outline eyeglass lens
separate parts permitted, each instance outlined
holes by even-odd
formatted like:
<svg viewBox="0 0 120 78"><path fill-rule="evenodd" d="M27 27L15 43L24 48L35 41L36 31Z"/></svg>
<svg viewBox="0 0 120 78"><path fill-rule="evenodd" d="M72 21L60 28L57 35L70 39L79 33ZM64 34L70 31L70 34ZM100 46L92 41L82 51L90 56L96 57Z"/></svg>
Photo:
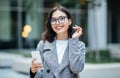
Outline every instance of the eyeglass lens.
<svg viewBox="0 0 120 78"><path fill-rule="evenodd" d="M52 18L51 20L51 24L56 24L57 22L62 23L66 22L65 21L66 16L62 16L58 17L58 19Z"/></svg>

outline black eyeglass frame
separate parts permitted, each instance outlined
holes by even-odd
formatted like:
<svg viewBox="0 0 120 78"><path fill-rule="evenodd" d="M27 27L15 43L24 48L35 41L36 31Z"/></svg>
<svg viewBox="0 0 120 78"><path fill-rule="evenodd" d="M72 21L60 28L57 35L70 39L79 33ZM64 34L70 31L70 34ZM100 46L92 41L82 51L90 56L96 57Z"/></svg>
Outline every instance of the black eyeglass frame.
<svg viewBox="0 0 120 78"><path fill-rule="evenodd" d="M65 18L69 18L66 16L61 16L56 19L57 18L51 18L51 21L50 21L52 25L55 25L57 22L57 20L59 24L61 24L65 22Z"/></svg>

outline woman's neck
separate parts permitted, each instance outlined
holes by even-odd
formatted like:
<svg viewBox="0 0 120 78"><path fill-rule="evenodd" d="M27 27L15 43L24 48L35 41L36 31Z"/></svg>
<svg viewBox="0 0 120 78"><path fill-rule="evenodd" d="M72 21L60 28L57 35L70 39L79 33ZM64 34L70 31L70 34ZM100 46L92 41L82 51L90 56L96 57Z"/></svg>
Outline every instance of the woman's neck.
<svg viewBox="0 0 120 78"><path fill-rule="evenodd" d="M68 34L63 33L61 34L57 34L56 39L59 40L67 40L68 38Z"/></svg>

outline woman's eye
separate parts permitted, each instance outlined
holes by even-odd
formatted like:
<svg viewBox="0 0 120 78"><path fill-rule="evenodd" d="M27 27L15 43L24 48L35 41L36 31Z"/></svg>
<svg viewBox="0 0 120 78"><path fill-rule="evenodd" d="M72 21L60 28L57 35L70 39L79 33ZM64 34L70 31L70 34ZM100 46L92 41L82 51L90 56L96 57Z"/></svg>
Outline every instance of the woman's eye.
<svg viewBox="0 0 120 78"><path fill-rule="evenodd" d="M59 20L64 20L64 17L60 17Z"/></svg>
<svg viewBox="0 0 120 78"><path fill-rule="evenodd" d="M56 19L51 19L51 21L56 21Z"/></svg>

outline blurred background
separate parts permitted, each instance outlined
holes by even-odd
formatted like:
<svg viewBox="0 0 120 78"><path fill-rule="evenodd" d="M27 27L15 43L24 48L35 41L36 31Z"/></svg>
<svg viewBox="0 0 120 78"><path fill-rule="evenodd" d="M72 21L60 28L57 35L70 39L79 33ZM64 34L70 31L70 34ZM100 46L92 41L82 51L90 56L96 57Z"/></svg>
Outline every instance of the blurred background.
<svg viewBox="0 0 120 78"><path fill-rule="evenodd" d="M75 24L81 26L83 29L83 34L80 39L81 40L85 42L87 48L86 59L86 65L84 71L80 74L80 78L114 78L120 78L119 71L120 73L120 1L118 0L0 0L0 78L9 78L7 77L16 78L28 78L29 76L29 70L31 57L30 52L35 49L38 43L41 39L41 35L44 30L45 24L47 17L48 14L51 8L56 5L61 5L69 9L73 17L74 21ZM7 75L6 76L6 72L11 72Z"/></svg>

